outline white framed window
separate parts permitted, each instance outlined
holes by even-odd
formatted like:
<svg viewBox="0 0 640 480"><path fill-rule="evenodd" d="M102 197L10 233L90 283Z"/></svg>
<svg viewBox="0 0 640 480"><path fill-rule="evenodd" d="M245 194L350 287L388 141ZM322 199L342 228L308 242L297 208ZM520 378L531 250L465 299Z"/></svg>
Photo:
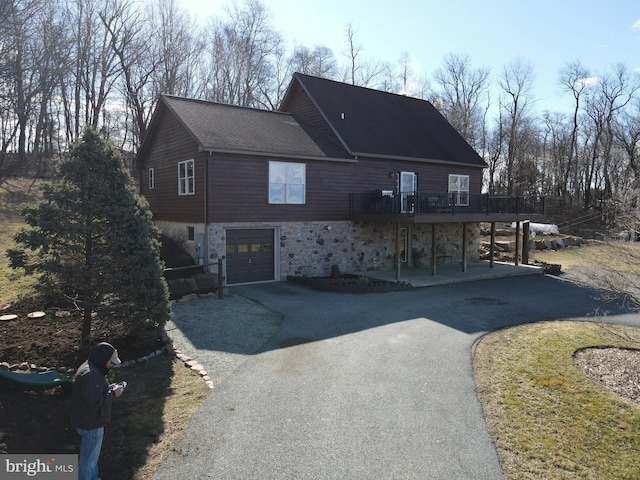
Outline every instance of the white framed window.
<svg viewBox="0 0 640 480"><path fill-rule="evenodd" d="M148 173L148 187L150 190L155 188L155 179L154 168L149 168Z"/></svg>
<svg viewBox="0 0 640 480"><path fill-rule="evenodd" d="M447 177L449 178L448 187L448 191L454 202L455 206L469 206L469 175L461 175L451 174Z"/></svg>
<svg viewBox="0 0 640 480"><path fill-rule="evenodd" d="M178 162L178 195L193 195L195 192L195 183L194 181L195 177L194 160L187 160L189 161Z"/></svg>
<svg viewBox="0 0 640 480"><path fill-rule="evenodd" d="M302 163L297 163L269 161L269 204L305 204L306 179L306 165Z"/></svg>

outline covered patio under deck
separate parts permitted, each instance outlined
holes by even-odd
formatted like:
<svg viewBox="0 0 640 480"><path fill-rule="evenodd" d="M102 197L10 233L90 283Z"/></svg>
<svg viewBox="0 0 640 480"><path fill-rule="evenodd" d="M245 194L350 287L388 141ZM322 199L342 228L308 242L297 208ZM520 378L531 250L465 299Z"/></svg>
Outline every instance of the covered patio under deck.
<svg viewBox="0 0 640 480"><path fill-rule="evenodd" d="M495 239L496 223L516 223L516 252L514 266L528 263L528 243L521 240L529 237L529 222L543 222L545 218L544 211L544 200L537 197L534 201L527 197L509 197L509 201L502 204L502 208L496 208L488 195L486 200L478 201L479 208L449 207L444 211L437 212L412 208L399 214L397 210L361 208L369 203L352 199L352 219L371 222L393 222L396 226L396 261L393 280L402 282L413 268L402 264L402 229L417 224L431 224L431 250L430 267L417 269L423 276L429 272L434 278L440 271L451 271L456 268L461 275L467 275L472 262L468 257L467 224L489 223L491 226L490 261L474 264L474 268L494 269L498 265L495 261ZM462 224L462 233L460 241L462 259L459 266L449 266L444 270L445 265L439 264L437 239L439 225L452 223ZM492 209L485 208L486 205L494 205Z"/></svg>

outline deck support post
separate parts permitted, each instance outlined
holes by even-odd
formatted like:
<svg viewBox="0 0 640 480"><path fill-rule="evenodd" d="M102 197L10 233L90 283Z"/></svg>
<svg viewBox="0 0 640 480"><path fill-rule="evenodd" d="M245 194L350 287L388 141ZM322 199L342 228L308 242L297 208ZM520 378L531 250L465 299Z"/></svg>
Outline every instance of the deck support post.
<svg viewBox="0 0 640 480"><path fill-rule="evenodd" d="M401 261L402 263L401 254L402 231L400 222L396 222L396 259L395 278L398 283L400 279Z"/></svg>
<svg viewBox="0 0 640 480"><path fill-rule="evenodd" d="M529 264L529 247L530 225L530 221L524 221L522 225L523 230L522 231L523 242L522 249L522 264L527 265Z"/></svg>
<svg viewBox="0 0 640 480"><path fill-rule="evenodd" d="M462 271L466 273L467 267L467 225L466 223L462 223L463 232L462 233Z"/></svg>
<svg viewBox="0 0 640 480"><path fill-rule="evenodd" d="M515 248L515 258L514 265L518 266L520 263L520 257L519 259L520 254L521 246L520 247L521 239L520 235L521 233L521 225L519 221L516 221Z"/></svg>
<svg viewBox="0 0 640 480"><path fill-rule="evenodd" d="M495 227L496 221L492 222L491 221L490 243L490 268L494 267L495 245L496 225Z"/></svg>
<svg viewBox="0 0 640 480"><path fill-rule="evenodd" d="M432 276L436 276L437 265L436 267L437 262L436 249L437 245L436 244L436 236L437 238L436 232L437 224L433 223L432 226L432 242L431 258L432 272Z"/></svg>

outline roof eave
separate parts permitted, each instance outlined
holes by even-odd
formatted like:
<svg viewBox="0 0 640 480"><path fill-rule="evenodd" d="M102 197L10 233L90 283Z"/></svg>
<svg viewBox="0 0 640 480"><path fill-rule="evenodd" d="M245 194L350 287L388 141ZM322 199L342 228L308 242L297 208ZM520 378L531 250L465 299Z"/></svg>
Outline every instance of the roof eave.
<svg viewBox="0 0 640 480"><path fill-rule="evenodd" d="M481 165L473 163L461 162L447 160L405 156L391 155L377 154L362 152L350 152L356 159L359 157L364 157L380 159L395 160L408 161L422 163L427 163L451 165L460 166L480 168L487 168L488 164Z"/></svg>
<svg viewBox="0 0 640 480"><path fill-rule="evenodd" d="M273 152L269 152L245 150L225 149L210 147L202 147L199 151L210 153L229 154L250 156L271 157L292 159L299 160L325 161L329 162L348 163L358 163L358 158L342 158L326 156L304 155L293 154Z"/></svg>

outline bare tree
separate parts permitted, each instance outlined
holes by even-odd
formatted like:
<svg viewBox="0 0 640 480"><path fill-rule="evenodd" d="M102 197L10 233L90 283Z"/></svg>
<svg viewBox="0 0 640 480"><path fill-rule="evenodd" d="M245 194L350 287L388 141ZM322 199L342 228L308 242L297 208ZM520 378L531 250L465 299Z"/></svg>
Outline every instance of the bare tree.
<svg viewBox="0 0 640 480"><path fill-rule="evenodd" d="M625 151L628 161L628 171L629 175L632 179L632 188L636 189L640 189L640 98L636 98L629 104L629 108L618 117L614 125L614 134L621 147Z"/></svg>
<svg viewBox="0 0 640 480"><path fill-rule="evenodd" d="M484 157L489 167L486 174L486 182L489 194L495 194L502 190L502 186L498 184L499 174L502 166L503 160L504 134L503 128L504 124L501 115L499 111L499 116L495 123L494 128L488 131L485 140L485 146L483 150L485 153Z"/></svg>
<svg viewBox="0 0 640 480"><path fill-rule="evenodd" d="M472 146L478 147L481 142L483 115L484 108L480 103L488 89L489 85L488 81L490 72L489 68L472 68L469 55L449 54L444 58L444 66L435 71L434 76L436 84L440 87L438 94L441 98L441 110L447 119Z"/></svg>
<svg viewBox="0 0 640 480"><path fill-rule="evenodd" d="M599 190L601 202L612 197L617 187L613 181L612 175L617 168L618 159L615 154L614 135L614 128L615 120L624 110L634 97L640 85L636 76L631 76L625 65L619 64L614 67L613 71L599 78L593 89L589 89L586 106L586 112L590 120L593 133L593 140L590 145L590 162L585 170L585 191L584 200L586 209L593 203L592 193L594 189Z"/></svg>
<svg viewBox="0 0 640 480"><path fill-rule="evenodd" d="M347 44L347 51L346 56L348 60L348 65L342 76L342 81L350 83L354 85L372 88L378 86L380 81L384 84L385 78L388 78L391 69L390 64L373 59L364 59L362 55L363 49L361 45L356 43L356 38L357 31L352 24L346 24L345 33Z"/></svg>
<svg viewBox="0 0 640 480"><path fill-rule="evenodd" d="M9 174L17 167L22 174L44 174L53 153L54 137L54 124L50 108L60 72L64 70L66 59L65 31L59 15L58 3L40 0L4 2L1 7L6 16L0 28L0 50L2 54L0 61L0 124L2 135L0 154L0 177Z"/></svg>
<svg viewBox="0 0 640 480"><path fill-rule="evenodd" d="M75 141L86 126L98 127L109 97L121 73L120 63L111 45L112 37L104 25L116 21L120 13L119 3L108 0L70 0L67 4L66 21L70 29L73 43L72 67L61 81L61 95L64 107L67 138L67 145Z"/></svg>
<svg viewBox="0 0 640 480"><path fill-rule="evenodd" d="M104 27L109 34L111 47L118 60L121 72L120 79L120 90L126 105L134 120L131 128L133 136L131 142L134 152L144 137L155 100L152 85L152 76L159 67L161 60L158 53L158 49L153 47L154 43L147 41L154 33L140 11L133 8L131 0L114 0L113 6L115 15L108 17L100 14Z"/></svg>
<svg viewBox="0 0 640 480"><path fill-rule="evenodd" d="M338 70L336 61L330 48L323 46L315 46L312 50L305 46L298 46L294 48L291 60L292 69L297 72L323 78L332 79L336 78Z"/></svg>
<svg viewBox="0 0 640 480"><path fill-rule="evenodd" d="M522 133L528 130L529 121L527 117L530 105L529 97L533 79L533 70L530 64L518 60L505 66L502 76L498 82L503 94L500 103L501 115L504 125L502 129L505 134L506 149L505 166L505 172L506 192L511 195L516 193L515 175L519 160L523 160L523 155L526 155L525 146L526 135Z"/></svg>
<svg viewBox="0 0 640 480"><path fill-rule="evenodd" d="M292 64L291 60L287 55L283 47L280 44L276 49L271 66L272 73L268 81L260 86L260 90L263 102L267 109L274 110L278 109L286 93L291 77L295 71Z"/></svg>
<svg viewBox="0 0 640 480"><path fill-rule="evenodd" d="M166 93L171 95L190 96L195 95L197 88L196 76L200 59L199 52L203 49L203 44L199 39L201 35L200 29L184 8L180 8L178 0L158 0L149 7L146 15L150 25L150 34L159 40L155 47L160 64L152 73L154 98L161 93Z"/></svg>
<svg viewBox="0 0 640 480"><path fill-rule="evenodd" d="M262 3L256 0L247 0L226 10L228 20L212 19L207 28L210 36L207 41L208 47L208 61L203 65L205 82L203 93L210 100L239 105L264 108L269 106L269 102L264 97L260 86L268 84L273 71L273 60L275 55L280 52L281 36L274 31L270 25L268 12Z"/></svg>
<svg viewBox="0 0 640 480"><path fill-rule="evenodd" d="M574 61L564 66L560 73L560 84L562 89L572 94L574 101L572 114L572 118L570 142L568 151L563 152L566 157L566 162L561 162L564 175L556 179L557 185L556 192L559 196L562 207L567 197L570 204L577 193L569 187L570 178L576 179L578 175L577 163L578 147L579 115L581 107L581 101L583 94L590 83L589 70L578 61Z"/></svg>
<svg viewBox="0 0 640 480"><path fill-rule="evenodd" d="M44 5L38 1L28 1L24 2L12 1L8 11L9 34L6 38L9 42L10 55L11 59L7 65L11 92L9 98L17 126L17 160L19 164L26 164L28 151L27 138L28 122L33 113L38 95L42 87L38 74L38 66L42 49L41 38L36 32L37 18Z"/></svg>

